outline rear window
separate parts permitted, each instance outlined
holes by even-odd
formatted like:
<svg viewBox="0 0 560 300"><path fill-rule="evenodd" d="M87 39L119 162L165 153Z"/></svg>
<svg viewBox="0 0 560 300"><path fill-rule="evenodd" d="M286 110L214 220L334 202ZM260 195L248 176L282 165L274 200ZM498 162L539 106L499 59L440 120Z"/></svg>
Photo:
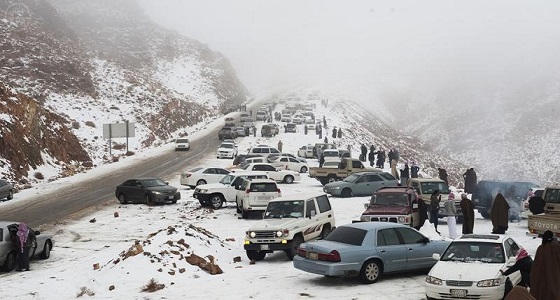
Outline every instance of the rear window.
<svg viewBox="0 0 560 300"><path fill-rule="evenodd" d="M334 231L329 234L326 240L336 242L358 246L362 245L364 239L367 232L366 230L355 228L354 227L340 226L335 229Z"/></svg>
<svg viewBox="0 0 560 300"><path fill-rule="evenodd" d="M251 192L276 192L277 190L277 186L274 182L258 183L252 182L250 188Z"/></svg>
<svg viewBox="0 0 560 300"><path fill-rule="evenodd" d="M189 143L189 140L187 139L178 139L177 138L176 143Z"/></svg>

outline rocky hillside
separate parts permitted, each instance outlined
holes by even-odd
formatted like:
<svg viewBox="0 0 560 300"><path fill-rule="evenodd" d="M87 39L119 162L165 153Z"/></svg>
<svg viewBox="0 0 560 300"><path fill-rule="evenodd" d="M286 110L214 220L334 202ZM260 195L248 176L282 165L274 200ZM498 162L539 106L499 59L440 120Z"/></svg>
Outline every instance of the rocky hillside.
<svg viewBox="0 0 560 300"><path fill-rule="evenodd" d="M83 167L113 161L108 155L108 143L102 136L102 124L129 121L135 123L134 151L159 145L178 135L187 135L193 126L207 122L228 111L245 101L246 92L227 59L200 42L178 35L151 22L134 1L122 0L116 1L12 0L0 2L0 81L5 89L38 105L37 111L47 111L51 113L27 117L57 118L36 123L38 127L54 123L63 125L81 147L81 152L72 150L78 145L65 145L71 140L65 137L59 147L51 147L50 143L44 144L44 151L53 158L53 163L40 156L28 160L19 158L17 153L8 149L5 145L25 147L25 140L33 140L26 130L17 131L20 135L10 134L5 126L0 126L0 136L2 140L0 176L16 180L30 176L25 170L33 170L40 165L67 164L71 159L73 164ZM5 120L16 120L13 108L4 107ZM115 139L111 147L116 150L123 142ZM112 151L118 155L125 155L122 151ZM70 158L66 152L73 153Z"/></svg>

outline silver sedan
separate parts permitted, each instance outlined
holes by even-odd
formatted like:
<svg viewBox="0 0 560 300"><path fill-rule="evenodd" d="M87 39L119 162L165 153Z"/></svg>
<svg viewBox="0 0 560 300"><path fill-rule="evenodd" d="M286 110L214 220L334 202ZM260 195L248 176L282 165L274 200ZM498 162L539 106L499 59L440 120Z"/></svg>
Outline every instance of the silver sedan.
<svg viewBox="0 0 560 300"><path fill-rule="evenodd" d="M12 234L16 234L19 222L4 221L0 221L0 267L7 272L14 270L17 264L17 257L16 248L12 241ZM29 252L30 258L38 257L43 259L47 259L50 257L50 253L54 245L54 241L51 235L47 234L43 234L38 231L33 231L36 237L36 242Z"/></svg>

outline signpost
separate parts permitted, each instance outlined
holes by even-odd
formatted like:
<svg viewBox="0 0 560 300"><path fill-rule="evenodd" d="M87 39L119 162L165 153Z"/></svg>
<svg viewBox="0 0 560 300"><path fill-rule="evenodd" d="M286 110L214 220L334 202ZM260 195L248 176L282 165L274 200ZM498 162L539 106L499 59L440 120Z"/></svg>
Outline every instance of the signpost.
<svg viewBox="0 0 560 300"><path fill-rule="evenodd" d="M126 151L128 154L128 137L135 137L135 124L125 121L125 123L115 123L103 124L103 138L109 139L109 148L110 156L113 156L111 151L112 147L111 140L113 138L121 138L126 137Z"/></svg>

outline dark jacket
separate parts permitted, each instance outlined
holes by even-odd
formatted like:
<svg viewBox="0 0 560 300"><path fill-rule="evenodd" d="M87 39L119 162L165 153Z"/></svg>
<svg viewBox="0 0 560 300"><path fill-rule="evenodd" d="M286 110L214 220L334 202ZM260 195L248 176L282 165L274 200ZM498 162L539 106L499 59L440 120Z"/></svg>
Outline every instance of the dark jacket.
<svg viewBox="0 0 560 300"><path fill-rule="evenodd" d="M400 177L403 178L410 178L409 166L406 163L404 169L400 169Z"/></svg>
<svg viewBox="0 0 560 300"><path fill-rule="evenodd" d="M521 282L518 284L526 287L530 287L530 275L533 262L532 258L529 256L527 256L518 260L517 260L515 264L502 273L507 276L517 271L520 271L521 277Z"/></svg>
<svg viewBox="0 0 560 300"><path fill-rule="evenodd" d="M535 214L539 214L544 213L545 200L537 196L532 196L528 201L529 205L529 209L531 213Z"/></svg>
<svg viewBox="0 0 560 300"><path fill-rule="evenodd" d="M560 299L560 284L557 282L560 275L560 254L560 244L554 241L543 243L538 247L535 256L530 277L531 287L530 293L538 300Z"/></svg>
<svg viewBox="0 0 560 300"><path fill-rule="evenodd" d="M477 177L476 173L473 168L469 168L463 175L465 186L464 190L466 194L467 193L471 194L475 191L477 183Z"/></svg>
<svg viewBox="0 0 560 300"><path fill-rule="evenodd" d="M418 173L420 168L418 166L414 165L410 168L411 174L411 178L418 178Z"/></svg>
<svg viewBox="0 0 560 300"><path fill-rule="evenodd" d="M498 193L493 201L491 209L491 218L493 226L493 233L502 234L508 229L509 215L509 210L510 206L502 194Z"/></svg>

